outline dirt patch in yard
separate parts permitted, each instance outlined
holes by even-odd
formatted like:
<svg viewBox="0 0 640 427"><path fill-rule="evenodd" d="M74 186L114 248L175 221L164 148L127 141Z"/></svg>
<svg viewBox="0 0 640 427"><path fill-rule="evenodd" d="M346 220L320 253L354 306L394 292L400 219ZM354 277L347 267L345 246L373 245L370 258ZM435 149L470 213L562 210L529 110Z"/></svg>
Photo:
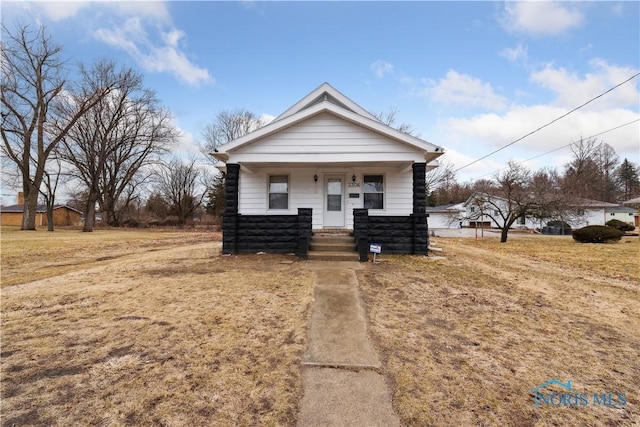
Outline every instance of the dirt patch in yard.
<svg viewBox="0 0 640 427"><path fill-rule="evenodd" d="M122 238L106 249L113 259L96 262L72 257L66 261L77 266L46 273L47 279L25 281L31 263L14 263L16 255L10 255L11 278L22 277L2 289L2 351L0 365L2 372L2 425L174 425L179 426L240 425L293 425L296 421L298 400L301 394L300 362L306 346L307 320L313 292L313 277L304 264L289 256L251 255L238 257L219 255L219 241L197 242L200 237L176 236L158 241L135 240L130 245ZM51 254L41 250L40 256L59 262L55 244ZM3 242L3 277L5 258L12 248Z"/></svg>
<svg viewBox="0 0 640 427"><path fill-rule="evenodd" d="M640 423L640 397L637 386L640 382L640 274L638 267L638 240L630 239L612 245L584 245L565 238L516 238L504 245L493 239L432 239L432 245L444 248L438 260L422 257L386 257L384 262L357 272L370 319L370 331L384 358L384 369L393 387L394 406L404 425L501 425L534 426L560 425L631 426ZM588 403L578 399L575 405L559 403L535 407L532 389L550 379L572 382L572 393L584 393ZM594 394L612 393L611 405L594 402ZM563 393L568 391L555 385L543 390L547 395L552 392ZM626 404L622 405L618 393L623 393Z"/></svg>

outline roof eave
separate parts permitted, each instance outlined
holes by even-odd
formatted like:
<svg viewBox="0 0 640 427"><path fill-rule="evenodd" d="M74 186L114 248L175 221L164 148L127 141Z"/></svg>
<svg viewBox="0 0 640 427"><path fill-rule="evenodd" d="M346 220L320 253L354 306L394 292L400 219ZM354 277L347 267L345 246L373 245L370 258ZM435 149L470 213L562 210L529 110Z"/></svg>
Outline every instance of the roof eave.
<svg viewBox="0 0 640 427"><path fill-rule="evenodd" d="M304 120L324 112L329 112L339 117L368 129L374 132L382 134L390 138L414 147L425 152L425 159L428 162L437 158L443 153L442 148L413 136L399 131L380 122L341 108L330 102L322 102L277 121L275 121L253 132L219 147L220 152L212 154L219 159L228 160L228 153L240 147L271 135L296 124ZM226 154L227 158L218 157Z"/></svg>

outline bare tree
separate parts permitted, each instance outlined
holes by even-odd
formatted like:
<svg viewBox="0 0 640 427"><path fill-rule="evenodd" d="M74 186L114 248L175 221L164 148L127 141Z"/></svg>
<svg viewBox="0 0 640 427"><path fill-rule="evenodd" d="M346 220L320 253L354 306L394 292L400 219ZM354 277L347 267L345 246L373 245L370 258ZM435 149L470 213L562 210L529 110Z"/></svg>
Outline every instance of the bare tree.
<svg viewBox="0 0 640 427"><path fill-rule="evenodd" d="M85 220L83 231L92 231L95 217L95 205L99 205L110 225L119 225L118 211L126 208L135 197L134 185L145 181L141 174L147 166L157 161L159 155L165 151L166 147L177 139L179 133L171 123L171 115L161 105L153 92L144 88L141 75L129 69L118 71L112 62L100 62L84 73L86 86L97 85L102 81L119 81L117 88L108 96L103 98L74 124L62 141L60 151L61 157L73 166L73 175L87 187L88 195L84 209Z"/></svg>
<svg viewBox="0 0 640 427"><path fill-rule="evenodd" d="M437 167L427 172L425 182L427 198L427 205L432 206L436 206L438 203L438 190L443 190L439 193L443 193L450 189L457 183L454 170L454 166L451 162L444 160Z"/></svg>
<svg viewBox="0 0 640 427"><path fill-rule="evenodd" d="M266 124L265 121L253 113L245 109L238 109L231 111L222 111L218 113L211 123L207 124L203 131L203 137L204 141L201 145L200 148L206 159L211 162L215 163L216 159L210 154L216 151L218 147L258 129Z"/></svg>
<svg viewBox="0 0 640 427"><path fill-rule="evenodd" d="M510 227L519 219L525 218L538 208L538 203L531 191L531 184L532 180L531 173L527 168L514 162L509 162L509 169L501 173L497 174L493 182L484 184L476 194L472 203L479 208L478 211L481 215L489 217L501 230L501 243L506 243Z"/></svg>
<svg viewBox="0 0 640 427"><path fill-rule="evenodd" d="M243 136L260 128L267 124L267 122L248 110L239 108L231 111L222 111L218 113L211 123L207 124L203 131L203 136L204 142L200 144L200 150L207 161L214 165L217 164L217 160L210 154L216 151L218 147ZM216 179L211 179L209 185L210 203L214 203L217 207L225 205L226 195L224 191L225 185L225 178L224 174L219 174ZM209 207L208 210L214 212L214 215L222 215L223 212L218 208Z"/></svg>
<svg viewBox="0 0 640 427"><path fill-rule="evenodd" d="M616 170L620 162L620 160L614 149L608 144L603 142L598 147L596 154L596 163L598 166L599 189L598 196L596 199L608 202L615 202L616 182Z"/></svg>
<svg viewBox="0 0 640 427"><path fill-rule="evenodd" d="M161 166L156 172L155 178L156 186L156 193L159 194L169 207L170 213L176 215L180 224L184 225L189 219L193 218L195 212L202 206L206 191L205 185L200 185L203 181L205 173L203 169L197 166L195 159L185 161L174 158L168 163Z"/></svg>
<svg viewBox="0 0 640 427"><path fill-rule="evenodd" d="M18 166L21 177L24 199L22 230L35 230L36 210L39 192L45 172L46 163L52 152L76 121L111 91L116 82L106 81L99 86L86 86L77 92L65 79L66 65L61 57L62 47L55 44L42 27L34 32L26 26L20 26L14 34L3 25L2 30L1 59L2 78L0 96L2 108L1 114L2 120L1 132L3 141L2 148L3 154ZM60 125L53 130L49 125L53 120ZM60 116L61 110L65 111L64 122Z"/></svg>
<svg viewBox="0 0 640 427"><path fill-rule="evenodd" d="M558 172L554 169L541 169L533 174L531 182L531 193L536 202L535 208L531 210L530 215L540 221L540 227L542 229L544 221L556 220L565 223L571 223L578 217L581 210L582 200L564 192L562 186L562 180Z"/></svg>
<svg viewBox="0 0 640 427"><path fill-rule="evenodd" d="M384 112L372 113L373 115L386 125L406 134L417 137L415 130L410 124L406 123L396 124L397 119L397 115L399 111L396 107L391 107L386 113Z"/></svg>
<svg viewBox="0 0 640 427"><path fill-rule="evenodd" d="M62 161L58 156L54 155L47 163L44 172L43 180L44 188L40 187L40 192L44 201L46 206L47 224L47 230L52 232L54 229L54 210L57 190L59 185L64 179L62 171L63 166Z"/></svg>

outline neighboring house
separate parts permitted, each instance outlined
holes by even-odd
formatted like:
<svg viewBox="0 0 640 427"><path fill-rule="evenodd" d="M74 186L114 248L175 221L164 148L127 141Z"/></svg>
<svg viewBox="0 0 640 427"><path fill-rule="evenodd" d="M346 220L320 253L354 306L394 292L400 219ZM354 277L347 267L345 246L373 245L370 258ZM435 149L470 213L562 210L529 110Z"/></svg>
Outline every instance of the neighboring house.
<svg viewBox="0 0 640 427"><path fill-rule="evenodd" d="M81 212L75 209L65 205L55 205L53 209L53 216L54 226L72 226L79 225L81 216ZM5 226L21 226L23 215L23 204L7 206L0 207L0 225ZM46 210L46 205L37 205L36 210L36 226L48 226Z"/></svg>
<svg viewBox="0 0 640 427"><path fill-rule="evenodd" d="M463 227L480 228L503 228L504 221L501 217L500 213L506 214L508 211L508 199L497 196L492 196L485 193L476 192L471 195L462 205L464 209L462 223ZM540 220L529 217L521 217L514 222L511 228L526 228L530 229L541 228ZM490 202L481 203L486 200L490 200Z"/></svg>
<svg viewBox="0 0 640 427"><path fill-rule="evenodd" d="M637 211L633 209L606 202L588 199L581 199L575 207L575 212L567 216L566 221L574 228L580 228L590 225L604 225L608 220L616 218L630 223L634 221L633 214ZM463 204L465 208L463 226L468 227L501 228L503 223L496 209L486 202L482 207L478 200L484 200L490 198L493 204L506 207L508 200L500 197L487 195L483 193L475 193ZM542 229L549 220L542 220L531 217L520 218L513 224L512 228Z"/></svg>
<svg viewBox="0 0 640 427"><path fill-rule="evenodd" d="M581 228L590 225L604 225L610 219L607 215L606 209L619 207L617 205L612 203L589 199L582 199L578 204L578 215L571 221L567 221L575 228Z"/></svg>
<svg viewBox="0 0 640 427"><path fill-rule="evenodd" d="M223 253L266 251L271 252L295 252L305 258L312 230L335 229L353 231L361 249L368 242L381 243L386 253L427 253L427 229L425 209L425 173L438 165L436 159L444 153L442 148L387 126L374 116L325 82L264 127L220 147L212 155L222 163L219 167L226 175L226 209L223 219Z"/></svg>
<svg viewBox="0 0 640 427"><path fill-rule="evenodd" d="M461 202L456 204L449 204L432 207L430 206L426 207L426 212L428 215L428 224L430 229L445 228L460 228L463 221L462 220L465 215L465 208Z"/></svg>
<svg viewBox="0 0 640 427"><path fill-rule="evenodd" d="M636 212L634 215L634 224L636 227L640 227L640 197L637 197L623 202L622 204L629 207L636 208Z"/></svg>
<svg viewBox="0 0 640 427"><path fill-rule="evenodd" d="M606 221L611 221L609 220L616 219L636 226L634 218L637 214L637 209L625 206L615 206L613 207L606 207L605 210Z"/></svg>

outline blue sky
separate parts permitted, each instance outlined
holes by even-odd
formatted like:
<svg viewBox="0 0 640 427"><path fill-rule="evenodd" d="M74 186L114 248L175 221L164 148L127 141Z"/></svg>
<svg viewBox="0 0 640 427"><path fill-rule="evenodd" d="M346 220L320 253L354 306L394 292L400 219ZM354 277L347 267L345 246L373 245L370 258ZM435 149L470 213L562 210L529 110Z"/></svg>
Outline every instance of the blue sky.
<svg viewBox="0 0 640 427"><path fill-rule="evenodd" d="M44 24L71 60L88 62L105 56L142 72L146 83L172 112L183 136L175 152L195 152L204 127L219 111L245 108L259 115L276 116L325 81L372 113L398 109L398 121L410 123L421 138L445 147L447 160L459 168L524 135L640 72L640 2L190 2L186 1L158 2L137 1L121 2L1 2L3 24L23 23ZM492 172L505 166L509 159L521 161L640 118L639 76L549 127L457 173L459 181L490 177ZM640 163L640 121L597 137L612 146L620 156ZM560 167L572 157L568 147L525 163L533 170L546 166Z"/></svg>

